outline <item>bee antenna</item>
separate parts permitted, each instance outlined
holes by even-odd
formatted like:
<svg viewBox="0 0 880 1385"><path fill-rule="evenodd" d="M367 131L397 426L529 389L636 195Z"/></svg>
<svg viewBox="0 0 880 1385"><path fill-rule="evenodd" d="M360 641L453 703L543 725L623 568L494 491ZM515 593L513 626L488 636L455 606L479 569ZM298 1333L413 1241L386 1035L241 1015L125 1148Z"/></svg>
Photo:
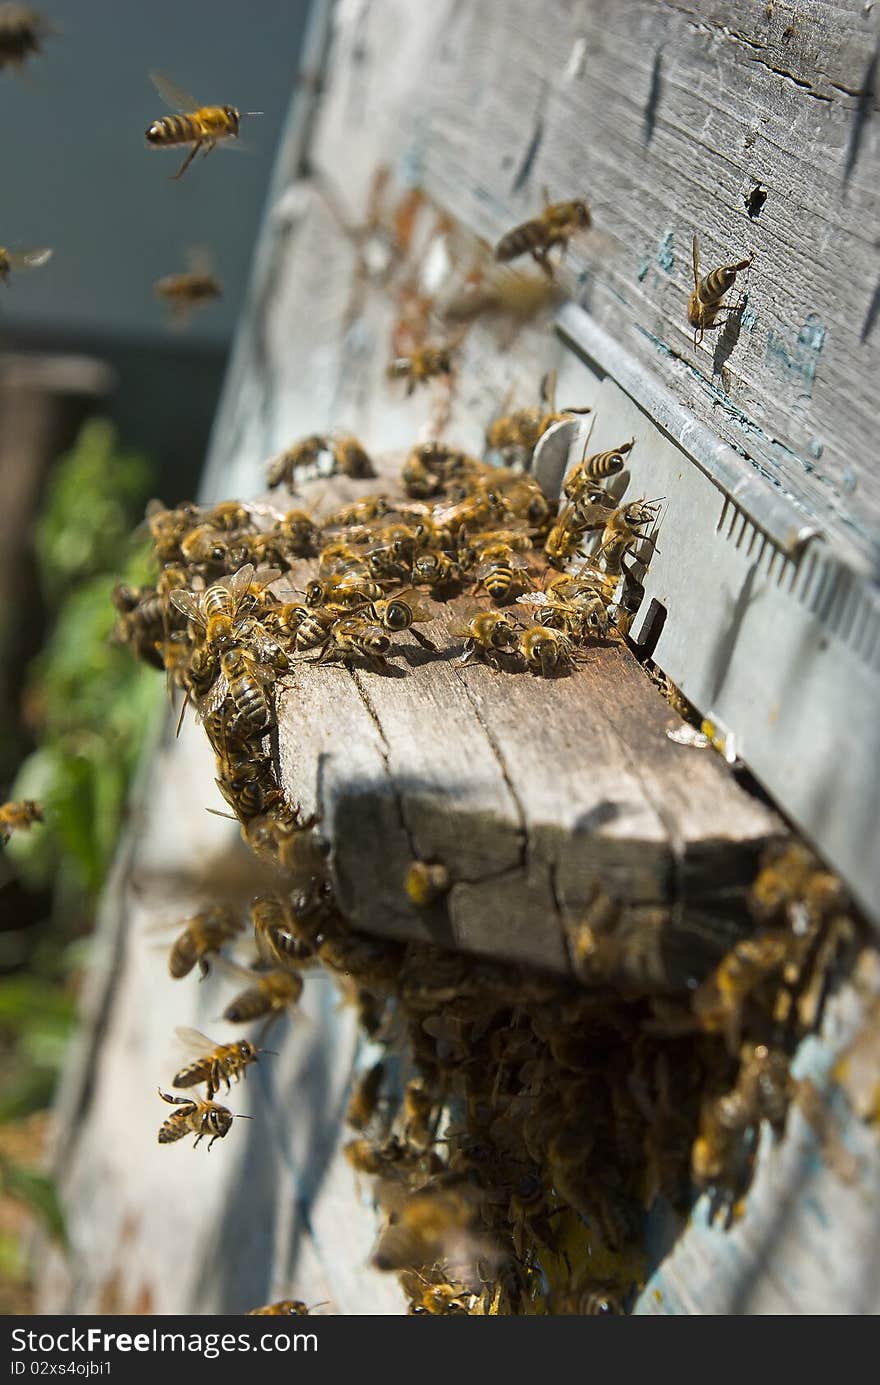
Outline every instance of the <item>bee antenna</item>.
<svg viewBox="0 0 880 1385"><path fill-rule="evenodd" d="M254 1115L247 1115L239 1113L235 1113L234 1116L235 1119L254 1119Z"/></svg>
<svg viewBox="0 0 880 1385"><path fill-rule="evenodd" d="M277 1051L261 1048L256 1051L260 1054L265 1054L271 1056L279 1056Z"/></svg>

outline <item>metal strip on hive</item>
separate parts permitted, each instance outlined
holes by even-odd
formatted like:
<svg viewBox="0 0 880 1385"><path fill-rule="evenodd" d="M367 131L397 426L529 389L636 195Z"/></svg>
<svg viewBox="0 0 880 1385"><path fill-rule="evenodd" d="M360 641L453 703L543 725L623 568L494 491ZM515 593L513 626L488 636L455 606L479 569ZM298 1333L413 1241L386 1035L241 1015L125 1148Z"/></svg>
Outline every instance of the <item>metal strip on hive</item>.
<svg viewBox="0 0 880 1385"><path fill-rule="evenodd" d="M861 555L824 541L821 522L772 486L732 449L719 441L579 308L567 306L559 316L557 331L574 353L560 369L560 395L574 398L586 372L601 380L589 450L609 448L634 435L637 440L625 477L627 496L664 497L655 552L644 576L645 595L631 633L704 715L722 729L729 750L742 760L797 826L845 878L869 918L880 924L880 775L880 593Z"/></svg>

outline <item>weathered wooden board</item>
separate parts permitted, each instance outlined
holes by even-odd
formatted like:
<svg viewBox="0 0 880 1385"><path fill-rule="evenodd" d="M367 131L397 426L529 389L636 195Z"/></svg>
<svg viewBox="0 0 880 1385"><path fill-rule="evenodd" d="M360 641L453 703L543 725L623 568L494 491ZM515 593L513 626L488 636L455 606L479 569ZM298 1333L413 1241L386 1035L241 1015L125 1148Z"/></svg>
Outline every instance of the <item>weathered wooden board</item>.
<svg viewBox="0 0 880 1385"><path fill-rule="evenodd" d="M593 207L596 234L571 245L565 289L701 418L709 423L773 484L800 500L840 540L876 556L880 484L873 464L878 430L871 383L880 373L877 224L880 153L875 81L880 11L861 2L687 5L641 0L595 0L579 5L501 0L470 6L448 0L416 13L411 0L370 0L336 10L332 81L322 105L309 165L334 185L355 224L363 219L377 162L391 166L402 182L421 185L449 214L490 241L540 208L542 183L558 198L585 195ZM740 330L708 335L696 351L685 318L694 231L700 234L704 267L754 254ZM769 194L758 219L749 219L743 198L759 183Z"/></svg>
<svg viewBox="0 0 880 1385"><path fill-rule="evenodd" d="M440 658L425 652L405 633L387 673L303 662L276 691L280 777L290 800L321 816L341 906L358 926L369 932L429 939L562 972L568 969L564 922L576 919L598 884L629 906L665 906L674 913L669 926L688 929L753 879L761 851L785 829L773 813L738 786L721 759L671 742L665 733L681 722L619 639L596 643L570 676L550 679L459 664L462 646L454 627L477 603L467 595L442 605L425 600L436 617L422 628L441 650ZM318 515L370 490L399 495L398 457L377 458L378 480L303 483L297 500ZM410 904L404 889L405 872L414 859L443 862L454 884L445 902L423 911Z"/></svg>

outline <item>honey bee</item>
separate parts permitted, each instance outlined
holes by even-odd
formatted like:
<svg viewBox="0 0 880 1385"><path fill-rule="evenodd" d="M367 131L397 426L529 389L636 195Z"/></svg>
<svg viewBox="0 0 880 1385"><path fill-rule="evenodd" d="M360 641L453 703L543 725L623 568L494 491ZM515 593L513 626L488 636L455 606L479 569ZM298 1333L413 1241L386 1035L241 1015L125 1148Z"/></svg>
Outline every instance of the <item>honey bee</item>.
<svg viewBox="0 0 880 1385"><path fill-rule="evenodd" d="M146 141L151 147L164 148L193 145L173 180L180 179L203 145L207 156L221 141L238 137L241 115L238 109L230 105L199 107L194 99L160 73L150 73L151 80L162 98L176 114L157 118L146 128ZM248 111L248 116L261 113Z"/></svg>
<svg viewBox="0 0 880 1385"><path fill-rule="evenodd" d="M159 1089L159 1096L166 1102L178 1107L163 1123L158 1134L158 1143L174 1143L190 1133L195 1135L195 1148L206 1135L211 1136L208 1146L209 1152L215 1140L225 1137L231 1127L233 1116L228 1109L215 1103L210 1099L200 1100L168 1094Z"/></svg>
<svg viewBox="0 0 880 1385"><path fill-rule="evenodd" d="M340 435L332 440L332 452L336 469L347 477L358 479L375 477L376 472L371 459L357 438L350 435Z"/></svg>
<svg viewBox="0 0 880 1385"><path fill-rule="evenodd" d="M533 624L523 631L519 643L520 650L527 667L545 677L553 676L567 669L573 662L574 647L570 639L562 632L540 624Z"/></svg>
<svg viewBox="0 0 880 1385"><path fill-rule="evenodd" d="M343 1155L355 1172L373 1177L395 1175L410 1158L410 1151L399 1139L393 1137L380 1146L365 1138L359 1138L348 1142L343 1148Z"/></svg>
<svg viewBox="0 0 880 1385"><path fill-rule="evenodd" d="M738 1050L744 1009L750 997L770 978L781 978L783 969L791 951L791 939L780 933L768 933L757 938L741 940L728 952L711 975L701 984L692 997L692 1009L701 1027L708 1032L724 1033L729 1053L735 1054Z"/></svg>
<svg viewBox="0 0 880 1385"><path fill-rule="evenodd" d="M5 843L9 840L14 831L28 830L33 823L42 823L44 819L41 807L35 800L21 800L19 801L8 801L0 805L0 836Z"/></svg>
<svg viewBox="0 0 880 1385"><path fill-rule="evenodd" d="M492 611L478 613L466 623L453 629L453 634L465 640L465 654L459 662L462 667L478 659L491 663L498 663L500 656L513 653L516 647L517 637L515 628L504 614Z"/></svg>
<svg viewBox="0 0 880 1385"><path fill-rule="evenodd" d="M20 68L29 56L41 54L42 40L53 32L51 25L41 14L24 6L13 3L0 4L0 69L8 65Z"/></svg>
<svg viewBox="0 0 880 1385"><path fill-rule="evenodd" d="M235 620L248 610L266 587L282 575L280 570L272 568L254 569L253 564L247 564L234 573L218 580L201 592L175 590L170 593L170 604L203 630L206 643L213 650L221 651L233 640Z"/></svg>
<svg viewBox="0 0 880 1385"><path fill-rule="evenodd" d="M256 739L263 735L274 721L274 705L269 690L276 679L274 670L256 658L242 646L235 646L224 651L220 659L221 675L207 699L207 704L213 709L228 694L235 708L234 726L239 728L247 737Z"/></svg>
<svg viewBox="0 0 880 1385"><path fill-rule="evenodd" d="M517 603L540 609L542 623L546 626L561 630L574 641L582 642L588 635L605 636L610 632L611 622L606 603L601 595L594 593L586 593L568 600L540 591L517 596Z"/></svg>
<svg viewBox="0 0 880 1385"><path fill-rule="evenodd" d="M454 559L442 552L432 552L419 555L415 560L412 569L411 580L415 585L426 586L432 591L440 592L460 584L462 579L461 567Z"/></svg>
<svg viewBox="0 0 880 1385"><path fill-rule="evenodd" d="M475 574L478 581L493 600L500 604L511 600L531 584L527 573L528 565L527 560L507 543L495 543L481 546L478 551L478 563Z"/></svg>
<svg viewBox="0 0 880 1385"><path fill-rule="evenodd" d="M207 1084L209 1100L218 1089L220 1082L224 1081L229 1092L233 1076L237 1080L245 1074L247 1067L258 1060L259 1050L246 1039L224 1044L217 1044L195 1029L179 1027L175 1031L177 1038L196 1056L175 1075L172 1085L177 1088L191 1087L203 1082Z"/></svg>
<svg viewBox="0 0 880 1385"><path fill-rule="evenodd" d="M146 508L146 521L157 557L163 563L177 563L182 558L181 543L188 533L201 522L202 510L192 502L184 502L173 510L169 510L158 500L154 499L149 502Z"/></svg>
<svg viewBox="0 0 880 1385"><path fill-rule="evenodd" d="M363 1073L356 1082L349 1104L346 1117L347 1123L357 1130L366 1130L372 1121L378 1106L382 1086L385 1076L385 1063L381 1059Z"/></svg>
<svg viewBox="0 0 880 1385"><path fill-rule="evenodd" d="M242 922L230 907L218 904L209 906L185 920L185 927L172 946L169 958L169 971L172 978L179 979L189 974L198 962L202 979L208 975L210 970L208 959L242 931Z"/></svg>
<svg viewBox="0 0 880 1385"><path fill-rule="evenodd" d="M544 192L545 206L539 217L518 225L504 235L495 247L495 260L502 262L509 262L528 252L550 279L554 277L553 267L548 258L549 250L557 244L563 246L563 256L569 240L578 230L587 230L591 225L591 215L587 205L582 199L559 203L551 203L546 188Z"/></svg>
<svg viewBox="0 0 880 1385"><path fill-rule="evenodd" d="M300 974L288 970L263 973L250 973L251 983L229 1003L223 1013L223 1018L232 1023L245 1023L270 1015L277 1015L298 1002L302 993L304 983Z"/></svg>
<svg viewBox="0 0 880 1385"><path fill-rule="evenodd" d="M621 505L611 513L603 530L599 553L603 560L605 572L614 575L627 572L623 560L624 555L632 553L635 544L641 540L647 543L653 551L656 547L655 540L640 531L646 526L653 523L657 517L656 503L640 500Z"/></svg>
<svg viewBox="0 0 880 1385"><path fill-rule="evenodd" d="M411 902L420 908L427 908L446 893L452 885L448 869L442 863L419 861L414 861L407 870L404 882L406 893Z"/></svg>
<svg viewBox="0 0 880 1385"><path fill-rule="evenodd" d="M414 350L410 356L396 358L390 363L387 371L389 378L404 378L407 382L406 393L409 397L419 384L427 383L430 379L442 375L450 375L452 371L452 349L447 346L435 346L425 345Z"/></svg>
<svg viewBox="0 0 880 1385"><path fill-rule="evenodd" d="M273 458L267 464L267 483L270 489L275 489L283 483L292 494L294 490L296 471L316 466L320 456L329 450L327 440L323 435L309 435Z"/></svg>
<svg viewBox="0 0 880 1385"><path fill-rule="evenodd" d="M433 613L427 608L418 604L413 591L403 591L392 597L373 601L370 607L370 612L381 627L392 633L399 633L407 629L422 647L432 652L437 652L437 647L431 640L416 629L414 624L418 621L427 621L433 619Z"/></svg>
<svg viewBox="0 0 880 1385"><path fill-rule="evenodd" d="M25 250L16 252L0 246L0 283L7 282L11 270L38 268L48 262L52 255L52 250L47 248Z"/></svg>
<svg viewBox="0 0 880 1385"><path fill-rule="evenodd" d="M701 279L699 272L698 237L693 235L693 263L694 289L689 297L687 314L688 322L695 329L694 338L695 347L702 341L704 333L718 325L716 320L723 307L723 297L733 287L737 273L750 267L754 257L750 254L745 260L717 268Z"/></svg>
<svg viewBox="0 0 880 1385"><path fill-rule="evenodd" d="M499 451L517 448L532 450L543 435L555 424L576 415L591 413L590 407L572 407L557 411L555 405L555 372L548 372L542 379L540 393L541 402L539 406L521 409L495 419L486 431L486 440L489 447Z"/></svg>
<svg viewBox="0 0 880 1385"><path fill-rule="evenodd" d="M415 1271L411 1271L413 1293L407 1288L412 1300L409 1311L412 1314L448 1315L469 1314L475 1311L477 1296L462 1283L432 1282ZM401 1275L402 1284L405 1276Z"/></svg>
<svg viewBox="0 0 880 1385"><path fill-rule="evenodd" d="M396 1219L381 1233L371 1262L379 1270L391 1270L437 1264L451 1258L460 1259L464 1257L474 1265L485 1242L473 1229L476 1208L473 1196L464 1187L428 1189L409 1195L395 1215Z"/></svg>
<svg viewBox="0 0 880 1385"><path fill-rule="evenodd" d="M364 524L370 524L377 519L381 519L390 512L391 506L385 495L367 495L361 500L356 500L350 505L345 505L325 517L322 523L322 529L353 529Z"/></svg>
<svg viewBox="0 0 880 1385"><path fill-rule="evenodd" d="M783 1126L794 1088L786 1055L765 1045L746 1045L742 1050L740 1068L736 1084L729 1092L705 1102L701 1113L700 1133L692 1149L692 1169L695 1181L702 1187L725 1182L735 1186L741 1170L739 1166L749 1153L745 1146L746 1135L766 1118L777 1133Z"/></svg>
<svg viewBox="0 0 880 1385"><path fill-rule="evenodd" d="M404 1120L404 1133L406 1141L412 1146L425 1150L433 1143L436 1123L433 1118L436 1105L435 1098L419 1079L414 1079L405 1086L402 1104Z"/></svg>
<svg viewBox="0 0 880 1385"><path fill-rule="evenodd" d="M384 669L387 665L385 657L391 648L390 638L381 627L361 617L353 616L337 620L330 630L330 638L319 657L318 662L338 660L344 663L360 658L367 660L373 666Z"/></svg>
<svg viewBox="0 0 880 1385"><path fill-rule="evenodd" d="M314 956L313 942L304 938L301 925L309 914L320 914L320 900L305 893L300 899L288 902L274 896L258 897L252 901L250 912L259 951L266 962L281 969L295 969L307 964ZM301 912L303 919L296 917Z"/></svg>
<svg viewBox="0 0 880 1385"><path fill-rule="evenodd" d="M206 255L202 252L190 254L191 267L188 271L162 277L154 285L154 293L169 304L173 324L184 325L193 311L222 296L223 286L212 272ZM208 523L215 522L209 516Z"/></svg>
<svg viewBox="0 0 880 1385"><path fill-rule="evenodd" d="M626 456L632 449L635 443L634 438L616 448L586 457L586 451L581 460L568 474L563 485L563 493L567 500L578 506L594 501L601 482L619 473L626 465Z"/></svg>
<svg viewBox="0 0 880 1385"><path fill-rule="evenodd" d="M580 550L588 530L574 506L569 503L564 506L545 540L544 551L549 563L555 567L560 568ZM603 528L608 514L607 509L603 516Z"/></svg>
<svg viewBox="0 0 880 1385"><path fill-rule="evenodd" d="M330 1301L323 1301L309 1305L300 1300L284 1300L250 1310L247 1315L305 1316L310 1314L316 1308L323 1306Z"/></svg>

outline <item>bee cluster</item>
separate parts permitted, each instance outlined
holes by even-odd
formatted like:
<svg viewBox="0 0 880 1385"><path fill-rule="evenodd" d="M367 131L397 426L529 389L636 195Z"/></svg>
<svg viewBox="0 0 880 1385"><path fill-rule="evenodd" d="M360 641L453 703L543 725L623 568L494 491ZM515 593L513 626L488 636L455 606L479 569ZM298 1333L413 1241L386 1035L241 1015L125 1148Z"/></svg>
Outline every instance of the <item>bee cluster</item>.
<svg viewBox="0 0 880 1385"><path fill-rule="evenodd" d="M649 995L608 962L618 933L613 902L600 898L569 929L578 979L570 981L417 943L382 940L354 931L334 900L319 823L285 800L270 753L275 682L302 662L384 670L399 635L413 635L428 662L441 651L418 626L450 609L460 618L442 626L461 643L460 667L478 659L510 672L565 675L590 641L613 639L656 506L644 500L617 505L603 485L623 468L635 444L625 439L617 448L583 459L567 476L563 509L556 521L536 481L513 465L494 466L440 442L420 444L405 459L399 492L369 494L326 515L232 502L150 509L148 520L161 571L153 588L116 590L120 638L167 675L196 709L217 756L218 784L257 857L283 876L283 888L254 898L248 913L260 960L247 972L220 955L245 929L239 910L214 904L186 922L168 963L175 978L217 964L245 984L223 1012L229 1024L269 1021L298 1004L310 969L327 968L387 1058L369 1068L353 1092L349 1119L359 1134L344 1150L357 1174L372 1177L385 1221L372 1260L377 1268L398 1274L414 1313L611 1313L628 1311L645 1276L645 1218L658 1199L684 1217L697 1191L711 1188L729 1212L750 1182L762 1122L779 1132L799 1087L788 1071L792 1047L817 1021L833 965L852 934L850 907L840 883L801 846L790 844L767 858L750 894L751 928L692 993L673 998ZM234 1116L213 1098L260 1058L259 1041L216 1042L185 1030L192 1060L176 1076L159 1142L227 1135ZM303 476L322 467L362 477L373 468L356 441L315 435L270 462L270 486L294 489ZM494 426L494 439L528 452L556 412L547 406ZM411 901L426 906L450 886L444 865L414 861L405 884ZM307 1311L301 1300L259 1311ZM537 626L519 613L539 611Z"/></svg>

